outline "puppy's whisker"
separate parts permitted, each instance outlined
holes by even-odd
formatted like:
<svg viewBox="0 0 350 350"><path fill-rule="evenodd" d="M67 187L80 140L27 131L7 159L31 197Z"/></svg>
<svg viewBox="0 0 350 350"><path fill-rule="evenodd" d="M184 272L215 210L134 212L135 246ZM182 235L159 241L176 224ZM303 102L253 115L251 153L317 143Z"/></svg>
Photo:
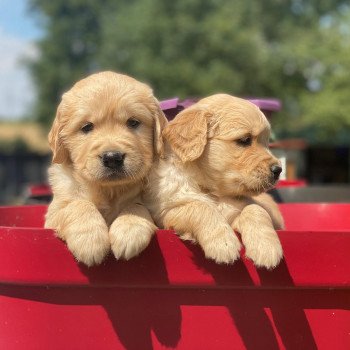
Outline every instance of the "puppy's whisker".
<svg viewBox="0 0 350 350"><path fill-rule="evenodd" d="M125 169L126 174L127 176L132 178L134 181L135 178L134 173L130 171L127 169Z"/></svg>
<svg viewBox="0 0 350 350"><path fill-rule="evenodd" d="M137 178L135 172L133 172L133 171L126 168L125 170L124 168L124 173L129 177L130 177L135 181Z"/></svg>

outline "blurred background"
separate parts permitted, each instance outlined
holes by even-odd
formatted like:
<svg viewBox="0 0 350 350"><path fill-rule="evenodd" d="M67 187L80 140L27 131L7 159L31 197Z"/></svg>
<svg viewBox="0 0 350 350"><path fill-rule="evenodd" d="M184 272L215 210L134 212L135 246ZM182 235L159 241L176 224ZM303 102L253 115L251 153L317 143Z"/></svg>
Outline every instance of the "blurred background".
<svg viewBox="0 0 350 350"><path fill-rule="evenodd" d="M309 184L348 184L350 177L350 6L348 1L335 0L156 0L0 0L0 204L14 204L22 202L29 185L46 183L46 171L51 156L47 141L47 134L62 94L78 80L91 73L102 70L113 70L131 75L152 85L158 99L201 97L220 91L248 98L275 98L281 102L281 107L272 111L270 119L275 135L274 151L286 161L285 176L289 181L302 180Z"/></svg>

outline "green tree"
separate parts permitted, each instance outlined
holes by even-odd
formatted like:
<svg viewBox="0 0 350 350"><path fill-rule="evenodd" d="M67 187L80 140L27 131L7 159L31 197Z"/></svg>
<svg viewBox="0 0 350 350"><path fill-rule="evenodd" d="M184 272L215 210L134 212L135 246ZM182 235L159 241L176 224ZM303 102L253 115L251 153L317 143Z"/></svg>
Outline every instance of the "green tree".
<svg viewBox="0 0 350 350"><path fill-rule="evenodd" d="M42 0L31 0L36 10L44 14L47 36L39 43L42 54L41 59L33 65L33 74L39 88L39 98L37 114L40 121L49 123L61 93L76 81L92 71L110 69L126 73L151 84L159 98L196 96L200 97L218 92L226 92L243 96L273 96L282 99L284 108L276 124L280 133L288 134L299 133L304 129L317 140L328 140L334 131L348 130L350 122L350 106L347 99L350 83L347 78L350 69L349 34L350 11L344 0L235 0L142 0L120 1L106 0L98 2L78 0L51 0L50 4Z"/></svg>
<svg viewBox="0 0 350 350"><path fill-rule="evenodd" d="M269 45L259 28L255 13L257 6L251 6L251 1L209 0L181 0L177 1L145 0L132 2L114 12L109 12L104 23L103 37L100 60L102 66L126 72L151 83L159 97L165 97L177 95L181 97L190 96L202 96L220 91L243 94L271 94L269 75L271 71Z"/></svg>
<svg viewBox="0 0 350 350"><path fill-rule="evenodd" d="M105 0L98 1L88 0L31 0L31 7L32 11L39 13L45 30L45 36L37 43L41 54L39 60L32 62L30 67L38 92L38 97L36 107L34 111L35 118L44 125L50 124L54 116L55 110L63 92L78 80L99 68L96 58L96 54L100 45L100 33L101 29L100 16Z"/></svg>
<svg viewBox="0 0 350 350"><path fill-rule="evenodd" d="M314 137L320 141L350 143L350 83L349 79L350 75L350 9L347 9L343 12L325 19L320 29L318 41L310 43L314 48L314 58L313 62L309 64L307 72L308 74L309 90L300 96L301 109L308 112L303 118L304 125L314 131Z"/></svg>

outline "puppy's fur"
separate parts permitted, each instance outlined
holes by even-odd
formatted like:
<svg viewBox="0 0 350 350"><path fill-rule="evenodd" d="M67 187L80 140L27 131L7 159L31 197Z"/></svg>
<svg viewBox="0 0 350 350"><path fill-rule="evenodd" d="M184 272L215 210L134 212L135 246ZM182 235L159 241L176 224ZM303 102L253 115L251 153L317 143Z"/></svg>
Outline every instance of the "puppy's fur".
<svg viewBox="0 0 350 350"><path fill-rule="evenodd" d="M238 258L241 244L232 229L239 231L246 250L246 256L253 260L256 266L275 267L283 256L281 245L275 230L283 227L283 220L276 203L264 192L274 186L278 176L272 173L271 166L279 166L279 162L270 152L268 148L270 126L264 114L253 104L245 100L222 94L218 94L205 98L179 114L164 130L163 135L167 143L166 155L152 171L150 177L150 185L146 193L146 202L158 225L173 229L183 238L198 242L204 250L206 256L220 263L231 263Z"/></svg>
<svg viewBox="0 0 350 350"><path fill-rule="evenodd" d="M66 241L69 249L79 261L87 265L100 264L111 248L116 258L129 259L141 252L148 244L156 228L147 209L143 205L140 199L140 194L147 175L154 161L163 151L161 132L167 122L150 88L130 77L112 72L102 72L88 77L78 82L63 96L49 135L49 141L53 154L53 164L49 170L49 179L53 192L53 200L48 209L45 227L55 229L57 236Z"/></svg>

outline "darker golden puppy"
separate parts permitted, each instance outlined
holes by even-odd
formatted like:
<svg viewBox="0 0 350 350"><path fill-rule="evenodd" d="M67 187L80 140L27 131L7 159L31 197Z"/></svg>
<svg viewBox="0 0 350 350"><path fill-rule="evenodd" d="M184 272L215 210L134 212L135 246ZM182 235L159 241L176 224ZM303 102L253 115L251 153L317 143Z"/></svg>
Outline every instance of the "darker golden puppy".
<svg viewBox="0 0 350 350"><path fill-rule="evenodd" d="M66 241L69 248L77 260L89 265L100 263L111 249L116 257L128 259L138 254L147 246L156 227L153 222L148 211L141 202L140 195L147 175L155 159L161 154L163 146L161 132L166 120L150 88L146 85L130 77L112 72L102 72L88 77L75 84L72 89L63 95L49 137L49 142L53 152L53 164L49 170L49 178L53 191L53 200L48 209L45 227L55 229L59 237Z"/></svg>
<svg viewBox="0 0 350 350"><path fill-rule="evenodd" d="M177 115L175 119L165 128L163 134L168 146L165 159L160 161L150 175L150 185L146 193L146 199L149 207L159 225L175 229L182 238L198 241L207 256L221 263L229 263L238 258L241 245L239 240L233 233L232 227L240 232L246 251L246 256L252 259L257 266L276 267L282 256L282 248L274 228L283 227L283 220L274 201L264 192L274 186L282 170L279 162L268 150L270 126L264 114L253 103L228 95L220 94L205 98Z"/></svg>

